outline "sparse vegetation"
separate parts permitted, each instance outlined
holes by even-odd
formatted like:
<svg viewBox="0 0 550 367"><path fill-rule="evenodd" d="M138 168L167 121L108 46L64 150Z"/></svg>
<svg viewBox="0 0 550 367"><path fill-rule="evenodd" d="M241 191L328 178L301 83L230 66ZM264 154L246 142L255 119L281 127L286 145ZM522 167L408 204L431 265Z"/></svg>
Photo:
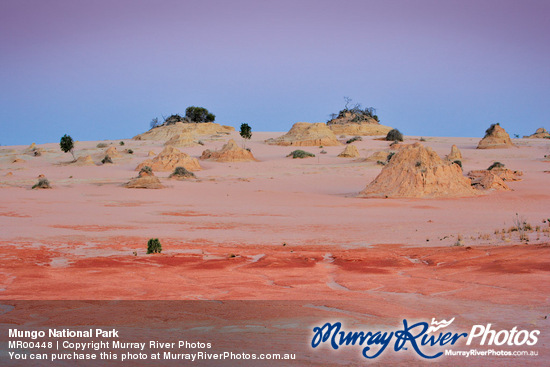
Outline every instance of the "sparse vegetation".
<svg viewBox="0 0 550 367"><path fill-rule="evenodd" d="M65 134L61 139L60 142L60 148L64 153L70 152L72 155L74 160L76 161L76 158L74 154L74 142L70 135Z"/></svg>
<svg viewBox="0 0 550 367"><path fill-rule="evenodd" d="M346 102L344 109L340 110L338 114L330 114L330 120L326 123L329 125L339 123L337 120L346 118L347 122L358 123L372 119L379 122L379 118L376 114L376 109L372 107L368 107L363 109L360 103L355 104L351 108L352 99L348 97L343 97Z"/></svg>
<svg viewBox="0 0 550 367"><path fill-rule="evenodd" d="M346 144L350 144L356 141L361 141L363 140L361 136L355 136L346 141Z"/></svg>
<svg viewBox="0 0 550 367"><path fill-rule="evenodd" d="M167 117L163 117L163 122L160 122L158 118L156 117L151 120L150 125L151 129L162 126L171 125L178 123L176 122L189 123L200 123L213 122L215 119L215 115L209 112L206 108L202 107L191 106L187 108L184 117L179 114L173 114Z"/></svg>
<svg viewBox="0 0 550 367"><path fill-rule="evenodd" d="M513 220L514 227L511 228L511 231L516 231L519 233L519 237L520 241L524 241L528 242L528 236L526 232L528 232L532 231L532 227L525 219L525 218L516 213L516 215Z"/></svg>
<svg viewBox="0 0 550 367"><path fill-rule="evenodd" d="M389 131L385 139L387 141L395 141L393 142L399 141L403 142L403 136L401 132L397 129L393 129Z"/></svg>
<svg viewBox="0 0 550 367"><path fill-rule="evenodd" d="M98 148L106 148L108 145L109 144L103 143L99 143L95 146Z"/></svg>
<svg viewBox="0 0 550 367"><path fill-rule="evenodd" d="M160 123L158 118L156 117L151 120L150 125L151 129L155 128L162 125L162 123Z"/></svg>
<svg viewBox="0 0 550 367"><path fill-rule="evenodd" d="M171 177L179 178L195 178L195 174L189 171L184 167L179 166L175 168L173 173L168 177L173 178Z"/></svg>
<svg viewBox="0 0 550 367"><path fill-rule="evenodd" d="M32 186L32 189L50 189L51 187L49 181L44 177L40 177L38 181L35 185Z"/></svg>
<svg viewBox="0 0 550 367"><path fill-rule="evenodd" d="M315 157L315 154L301 150L294 150L296 151L292 151L287 157L291 157L290 156L294 159L299 158L301 159L311 157Z"/></svg>
<svg viewBox="0 0 550 367"><path fill-rule="evenodd" d="M489 166L487 170L489 170L489 171L495 168L503 168L506 166L500 162L496 161L498 162L495 162Z"/></svg>
<svg viewBox="0 0 550 367"><path fill-rule="evenodd" d="M144 173L145 174L151 175L153 172L151 167L149 166L145 166L141 168L139 173L140 175Z"/></svg>
<svg viewBox="0 0 550 367"><path fill-rule="evenodd" d="M161 253L162 249L161 243L160 242L158 238L150 238L147 244L147 254L156 253Z"/></svg>

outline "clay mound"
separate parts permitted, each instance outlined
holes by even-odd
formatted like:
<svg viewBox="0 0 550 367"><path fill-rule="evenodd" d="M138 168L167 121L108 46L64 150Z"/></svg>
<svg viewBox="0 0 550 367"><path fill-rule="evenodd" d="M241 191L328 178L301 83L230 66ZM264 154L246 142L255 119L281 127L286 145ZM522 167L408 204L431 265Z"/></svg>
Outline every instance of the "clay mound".
<svg viewBox="0 0 550 367"><path fill-rule="evenodd" d="M37 147L35 143L34 142L25 149L26 152L30 152L36 149Z"/></svg>
<svg viewBox="0 0 550 367"><path fill-rule="evenodd" d="M4 175L7 177L9 177L13 176L13 173L12 172L8 172Z"/></svg>
<svg viewBox="0 0 550 367"><path fill-rule="evenodd" d="M371 117L359 115L351 112L347 112L327 122L327 126L336 134L367 136L378 135L386 135L393 128L382 125L375 119Z"/></svg>
<svg viewBox="0 0 550 367"><path fill-rule="evenodd" d="M452 145L450 154L446 157L448 161L455 161L457 160L462 161L462 156L461 152L456 145Z"/></svg>
<svg viewBox="0 0 550 367"><path fill-rule="evenodd" d="M24 162L26 161L17 157L15 157L12 162L12 164L26 163Z"/></svg>
<svg viewBox="0 0 550 367"><path fill-rule="evenodd" d="M196 171L201 169L199 162L196 158L191 157L185 153L182 152L172 146L166 146L162 152L152 159L148 159L141 163L135 168L140 171L143 167L147 166L151 167L153 171L173 171L176 167L181 166L190 171Z"/></svg>
<svg viewBox="0 0 550 367"><path fill-rule="evenodd" d="M95 165L95 164L91 156L89 155L85 156L82 156L77 158L77 160L72 163L73 165L82 166L86 166Z"/></svg>
<svg viewBox="0 0 550 367"><path fill-rule="evenodd" d="M529 136L524 136L524 138L550 138L550 134L545 128L541 127L542 128L538 128L535 133Z"/></svg>
<svg viewBox="0 0 550 367"><path fill-rule="evenodd" d="M472 182L472 186L479 190L484 190L507 191L512 191L501 178L497 175L491 171L485 170L477 170L471 171L468 175Z"/></svg>
<svg viewBox="0 0 550 367"><path fill-rule="evenodd" d="M444 161L430 148L418 143L406 146L395 154L381 172L358 196L363 197L398 197L421 198L456 197L474 196L478 193L471 185L470 179L463 176L461 168L456 164Z"/></svg>
<svg viewBox="0 0 550 367"><path fill-rule="evenodd" d="M299 122L294 124L287 134L274 139L269 139L265 141L268 144L286 146L336 146L341 145L333 131L328 128L326 124L320 123L313 123Z"/></svg>
<svg viewBox="0 0 550 367"><path fill-rule="evenodd" d="M217 151L213 151L207 150L203 151L200 159L211 159L220 162L228 162L251 161L257 161L254 157L251 152L238 146L233 139L230 139L229 142L224 145L221 150Z"/></svg>
<svg viewBox="0 0 550 367"><path fill-rule="evenodd" d="M124 187L131 188L156 189L160 189L165 187L160 183L160 180L155 176L150 167L143 167L140 171L138 177L131 179Z"/></svg>
<svg viewBox="0 0 550 367"><path fill-rule="evenodd" d="M180 134L174 136L170 139L164 144L166 146L170 145L176 147L190 147L199 144L195 142L193 138L190 134Z"/></svg>
<svg viewBox="0 0 550 367"><path fill-rule="evenodd" d="M352 145L347 145L345 149L338 155L338 157L349 158L356 158L360 157L359 151L355 145L351 144Z"/></svg>
<svg viewBox="0 0 550 367"><path fill-rule="evenodd" d="M508 133L498 124L492 124L486 131L484 138L478 143L477 149L499 149L515 147L510 138Z"/></svg>
<svg viewBox="0 0 550 367"><path fill-rule="evenodd" d="M105 150L105 156L109 156L111 158L115 158L120 157L120 154L116 148L117 147L111 146Z"/></svg>
<svg viewBox="0 0 550 367"><path fill-rule="evenodd" d="M524 175L522 171L514 171L507 168L502 167L498 167L490 170L490 172L491 172L496 175L504 181L520 181L523 179L519 177Z"/></svg>
<svg viewBox="0 0 550 367"><path fill-rule="evenodd" d="M379 161L382 162L386 162L388 159L388 157L391 153L388 151L379 151L375 152L364 160L368 161L372 161L377 162Z"/></svg>
<svg viewBox="0 0 550 367"><path fill-rule="evenodd" d="M176 167L173 173L171 174L170 174L169 178L173 179L184 180L190 178L196 178L196 176L191 172L187 170L183 167Z"/></svg>
<svg viewBox="0 0 550 367"><path fill-rule="evenodd" d="M228 134L236 130L233 127L210 122L208 123L189 123L177 122L173 124L156 127L142 134L135 136L132 140L162 140L167 141L182 134L191 136L191 137L203 135Z"/></svg>

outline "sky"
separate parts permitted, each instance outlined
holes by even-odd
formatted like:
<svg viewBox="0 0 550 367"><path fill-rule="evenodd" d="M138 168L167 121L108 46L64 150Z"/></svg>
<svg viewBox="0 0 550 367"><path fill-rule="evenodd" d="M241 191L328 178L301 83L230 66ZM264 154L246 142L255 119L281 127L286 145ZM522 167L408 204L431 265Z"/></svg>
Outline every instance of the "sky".
<svg viewBox="0 0 550 367"><path fill-rule="evenodd" d="M550 130L550 119L547 109L550 99L550 0L424 0L336 1L316 0L243 1L187 0L176 1L114 0L0 0L0 145L58 142L64 133L78 140L126 139L148 130L152 118L184 113L187 106L203 106L216 115L216 122L237 127L248 122L253 131L286 131L296 122L324 122L344 107L346 96L363 107L375 107L382 124L398 128L404 135L481 137L490 124L498 122L511 134L528 135L543 126Z"/></svg>

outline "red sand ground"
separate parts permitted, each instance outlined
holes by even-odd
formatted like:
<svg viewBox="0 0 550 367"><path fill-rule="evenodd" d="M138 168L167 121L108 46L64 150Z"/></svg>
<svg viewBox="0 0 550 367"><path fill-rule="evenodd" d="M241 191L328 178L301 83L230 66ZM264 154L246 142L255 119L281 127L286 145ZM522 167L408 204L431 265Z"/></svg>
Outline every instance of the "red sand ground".
<svg viewBox="0 0 550 367"><path fill-rule="evenodd" d="M345 147L324 147L325 156L318 147L305 148L318 157L296 161L285 157L292 148L265 145L261 141L278 133L255 133L252 142L246 142L260 162L224 163L201 161L204 170L197 173L198 181L167 180L168 173L156 173L167 188L159 190L126 189L122 185L137 173L133 171L151 149L160 152L163 142L127 141L125 147L136 152L115 161L113 165L82 167L59 164L71 160L53 144L43 145L45 152L40 158L22 155L23 147L0 148L0 300L116 299L141 300L307 300L358 301L358 309L374 324L393 325L403 317L424 319L461 317L463 326L494 321L501 329L519 326L544 330L537 348L548 353L550 338L548 325L550 284L550 198L547 173L550 163L540 159L550 151L548 140L514 140L518 149L476 151L477 138L428 138L426 143L443 157L454 143L462 150L464 171L487 168L493 161L503 162L511 169L524 171L523 181L508 183L514 191L490 193L481 197L433 200L411 199L362 199L353 197L380 172L381 165L336 157ZM517 213L533 226L528 243L521 243L516 232L508 232ZM368 139L355 143L363 157L388 146L387 142ZM164 246L162 255L146 255L146 243L150 237L158 237ZM205 149L219 149L226 139L182 150L196 158ZM104 149L95 149L96 142L77 142L76 155L95 154ZM41 172L52 182L53 190L29 190ZM11 164L14 156L13 148L24 163ZM463 246L453 246L461 235ZM335 312L324 310L328 318Z"/></svg>

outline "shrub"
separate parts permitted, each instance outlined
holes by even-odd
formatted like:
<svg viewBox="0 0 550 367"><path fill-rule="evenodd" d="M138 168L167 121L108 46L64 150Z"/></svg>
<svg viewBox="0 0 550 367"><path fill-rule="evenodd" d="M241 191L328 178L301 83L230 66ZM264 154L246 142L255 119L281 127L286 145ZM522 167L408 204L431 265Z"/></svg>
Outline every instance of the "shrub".
<svg viewBox="0 0 550 367"><path fill-rule="evenodd" d="M76 160L76 158L74 155L74 144L73 139L68 135L66 134L61 138L60 143L60 148L64 153L70 152L72 155L74 160Z"/></svg>
<svg viewBox="0 0 550 367"><path fill-rule="evenodd" d="M361 141L363 140L361 136L355 136L346 141L346 144L350 144L356 141Z"/></svg>
<svg viewBox="0 0 550 367"><path fill-rule="evenodd" d="M489 171L495 168L503 168L506 166L500 162L496 161L498 162L495 162L489 166L487 170L489 170Z"/></svg>
<svg viewBox="0 0 550 367"><path fill-rule="evenodd" d="M106 155L102 160L101 162L104 164L108 163L111 164L113 163L112 158L108 155Z"/></svg>
<svg viewBox="0 0 550 367"><path fill-rule="evenodd" d="M344 117L351 115L350 122L356 123L360 123L369 119L373 119L379 122L378 116L376 114L376 109L372 107L362 108L360 103L357 103L351 107L348 104L352 103L352 99L348 97L343 97L346 102L344 109L340 110L338 114L331 114L330 119L327 124L339 123L332 121Z"/></svg>
<svg viewBox="0 0 550 367"><path fill-rule="evenodd" d="M215 115L209 112L206 108L193 106L191 106L186 109L185 118L188 122L202 123L207 122L213 122L215 119Z"/></svg>
<svg viewBox="0 0 550 367"><path fill-rule="evenodd" d="M461 168L463 168L461 160L455 160L451 163L456 164Z"/></svg>
<svg viewBox="0 0 550 367"><path fill-rule="evenodd" d="M252 135L251 128L247 123L243 123L240 127L240 136L244 139L250 140Z"/></svg>
<svg viewBox="0 0 550 367"><path fill-rule="evenodd" d="M98 148L106 148L108 145L109 144L103 143L99 143L95 146Z"/></svg>
<svg viewBox="0 0 550 367"><path fill-rule="evenodd" d="M315 157L315 154L301 150L294 150L296 151L292 151L287 157L293 156L291 157L294 159L298 158L303 159L301 158Z"/></svg>
<svg viewBox="0 0 550 367"><path fill-rule="evenodd" d="M135 152L131 149L128 149L127 152L128 154L132 154Z"/></svg>
<svg viewBox="0 0 550 367"><path fill-rule="evenodd" d="M49 182L45 177L41 177L36 184L32 186L32 189L50 189L51 187Z"/></svg>
<svg viewBox="0 0 550 367"><path fill-rule="evenodd" d="M397 129L393 129L389 131L385 139L387 141L403 141L403 136L401 132Z"/></svg>
<svg viewBox="0 0 550 367"><path fill-rule="evenodd" d="M173 114L166 118L164 118L164 124L162 125L171 125L176 123L177 122L184 122L184 118L178 114Z"/></svg>
<svg viewBox="0 0 550 367"><path fill-rule="evenodd" d="M153 173L152 168L149 166L145 166L141 168L139 174L141 175L143 173L150 175Z"/></svg>
<svg viewBox="0 0 550 367"><path fill-rule="evenodd" d="M161 253L162 249L161 243L160 242L158 238L150 238L147 244L147 254L156 253Z"/></svg>
<svg viewBox="0 0 550 367"><path fill-rule="evenodd" d="M195 174L189 171L184 167L178 166L180 167L176 167L173 173L169 176L170 178L174 177L181 178L195 178Z"/></svg>
<svg viewBox="0 0 550 367"><path fill-rule="evenodd" d="M119 144L120 146L124 146L125 145L124 141L120 141Z"/></svg>

